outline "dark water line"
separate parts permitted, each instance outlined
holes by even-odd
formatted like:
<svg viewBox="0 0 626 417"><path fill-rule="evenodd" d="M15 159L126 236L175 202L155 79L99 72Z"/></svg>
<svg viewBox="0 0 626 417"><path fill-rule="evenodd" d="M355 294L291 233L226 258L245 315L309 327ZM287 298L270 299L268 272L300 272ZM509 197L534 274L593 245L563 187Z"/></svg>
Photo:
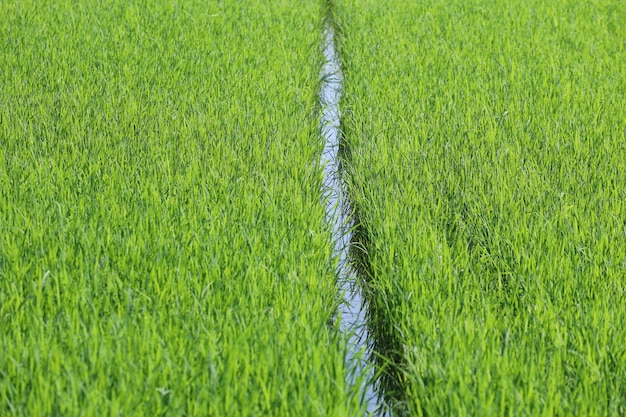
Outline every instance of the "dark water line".
<svg viewBox="0 0 626 417"><path fill-rule="evenodd" d="M334 246L333 253L338 260L337 271L339 290L343 297L338 314L340 332L347 337L347 352L346 363L348 371L347 381L350 385L358 387L359 393L367 408L367 416L385 416L389 415L382 405L382 398L375 383L375 368L370 359L372 355L371 349L373 345L367 323L367 304L357 280L357 273L350 262L349 253L352 237L353 220L350 216L350 205L341 179L339 154L340 142L340 112L339 105L342 89L342 79L340 62L335 45L335 30L331 23L327 21L324 30L324 43L323 50L325 59L321 74L322 83L320 94L320 101L322 112L320 126L325 143L320 162L323 172L323 195L325 203L327 222L331 227Z"/></svg>

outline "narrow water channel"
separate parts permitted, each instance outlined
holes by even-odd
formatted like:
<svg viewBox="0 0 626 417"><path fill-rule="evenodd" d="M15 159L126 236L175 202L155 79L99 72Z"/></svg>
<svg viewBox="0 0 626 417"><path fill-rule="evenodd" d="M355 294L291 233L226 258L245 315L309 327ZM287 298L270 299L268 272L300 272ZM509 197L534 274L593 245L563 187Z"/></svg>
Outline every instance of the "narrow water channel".
<svg viewBox="0 0 626 417"><path fill-rule="evenodd" d="M350 263L348 252L352 237L351 230L354 224L349 216L350 207L340 174L339 149L340 110L339 105L342 87L342 82L340 62L335 45L335 32L331 24L326 22L324 49L325 62L321 74L322 84L320 94L322 113L320 125L325 142L323 153L320 162L324 174L323 187L323 196L326 202L326 213L327 221L331 227L334 246L334 254L338 259L337 271L339 290L343 297L339 313L340 331L347 336L348 349L346 363L348 369L347 382L353 386L357 385L361 396L365 402L368 416L385 416L389 414L381 408L382 396L377 393L374 384L375 368L368 360L371 354L371 343L367 325L367 306L356 279L356 272Z"/></svg>

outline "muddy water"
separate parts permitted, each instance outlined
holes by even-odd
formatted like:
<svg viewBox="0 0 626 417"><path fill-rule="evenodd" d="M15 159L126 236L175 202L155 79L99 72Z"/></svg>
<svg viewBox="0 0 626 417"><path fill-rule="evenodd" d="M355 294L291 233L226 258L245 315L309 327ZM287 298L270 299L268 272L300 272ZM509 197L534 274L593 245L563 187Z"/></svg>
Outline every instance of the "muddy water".
<svg viewBox="0 0 626 417"><path fill-rule="evenodd" d="M375 416L389 415L380 408L381 398L376 391L374 384L374 368L369 361L371 341L367 326L367 306L356 280L356 273L349 261L348 251L352 236L351 231L353 223L349 215L350 207L339 171L340 167L338 154L339 148L340 111L339 107L342 85L340 61L335 46L334 28L328 23L325 28L325 39L324 50L325 62L321 73L322 85L320 96L322 112L321 130L325 140L324 150L320 162L324 172L323 193L326 204L327 221L331 225L334 245L334 253L338 260L337 273L340 293L344 296L339 312L340 330L348 339L348 348L346 363L349 370L348 383L352 385L358 385L359 391L367 406L368 415Z"/></svg>

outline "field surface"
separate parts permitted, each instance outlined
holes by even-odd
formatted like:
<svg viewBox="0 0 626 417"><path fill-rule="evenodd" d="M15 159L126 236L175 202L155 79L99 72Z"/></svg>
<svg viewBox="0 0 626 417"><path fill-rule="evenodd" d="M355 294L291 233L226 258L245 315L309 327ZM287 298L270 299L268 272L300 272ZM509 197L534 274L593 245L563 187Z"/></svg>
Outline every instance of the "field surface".
<svg viewBox="0 0 626 417"><path fill-rule="evenodd" d="M320 195L321 182L317 98L321 62L322 4L303 1L195 1L109 0L102 2L74 1L0 1L0 415L116 416L347 415L360 412L355 393L345 384L344 345L329 321L338 304L330 242Z"/></svg>
<svg viewBox="0 0 626 417"><path fill-rule="evenodd" d="M451 0L408 1L338 0L334 11L341 31L341 54L344 66L343 120L346 178L359 226L357 238L361 271L365 272L379 352L395 363L386 367L386 385L400 415L529 415L624 415L626 409L626 63L626 3L619 1L518 1Z"/></svg>

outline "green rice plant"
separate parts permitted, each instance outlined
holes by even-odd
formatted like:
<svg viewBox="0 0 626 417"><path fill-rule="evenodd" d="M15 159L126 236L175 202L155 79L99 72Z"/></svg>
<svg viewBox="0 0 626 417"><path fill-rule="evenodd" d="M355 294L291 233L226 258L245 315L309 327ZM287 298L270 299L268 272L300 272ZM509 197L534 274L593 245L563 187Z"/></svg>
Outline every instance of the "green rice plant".
<svg viewBox="0 0 626 417"><path fill-rule="evenodd" d="M321 60L322 6L314 2L107 0L103 2L0 0L0 415L117 416L347 415L361 412L358 394L346 384L345 343L330 323L338 303L329 231L325 223L318 163L322 146L318 129L317 89Z"/></svg>
<svg viewBox="0 0 626 417"><path fill-rule="evenodd" d="M624 415L626 411L626 82L626 3L615 0L487 1L483 0L419 1L337 0L334 12L342 33L341 52L344 70L343 119L346 177L358 223L356 255L366 276L377 348L385 367L387 395L401 415Z"/></svg>

